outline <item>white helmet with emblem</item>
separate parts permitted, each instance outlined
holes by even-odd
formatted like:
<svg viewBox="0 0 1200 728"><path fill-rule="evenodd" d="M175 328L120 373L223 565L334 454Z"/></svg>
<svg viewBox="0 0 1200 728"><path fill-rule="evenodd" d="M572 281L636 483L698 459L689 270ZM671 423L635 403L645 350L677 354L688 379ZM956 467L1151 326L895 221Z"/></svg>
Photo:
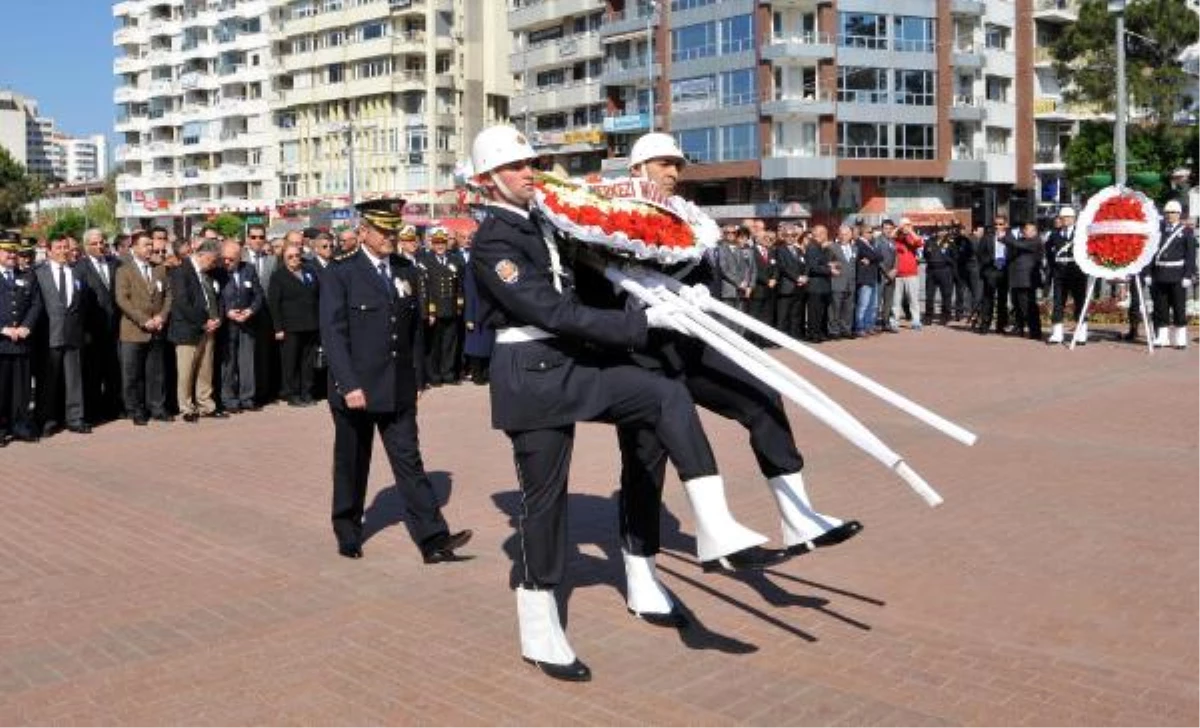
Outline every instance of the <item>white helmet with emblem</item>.
<svg viewBox="0 0 1200 728"><path fill-rule="evenodd" d="M1163 209L1164 213L1182 213L1182 206L1178 200L1171 200L1164 204Z"/></svg>
<svg viewBox="0 0 1200 728"><path fill-rule="evenodd" d="M681 168L686 164L686 158L672 135L660 132L651 132L640 137L634 144L631 150L629 161L630 167L658 158L667 158L676 160Z"/></svg>
<svg viewBox="0 0 1200 728"><path fill-rule="evenodd" d="M538 156L524 135L514 127L506 125L496 125L484 129L478 133L472 144L471 161L475 175L484 175L513 162L534 159Z"/></svg>

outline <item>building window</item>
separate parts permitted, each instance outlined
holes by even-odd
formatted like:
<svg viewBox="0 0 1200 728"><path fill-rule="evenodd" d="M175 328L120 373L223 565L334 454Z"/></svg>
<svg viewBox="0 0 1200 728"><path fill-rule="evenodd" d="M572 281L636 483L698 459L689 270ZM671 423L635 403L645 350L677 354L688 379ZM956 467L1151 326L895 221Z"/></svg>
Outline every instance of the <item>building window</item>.
<svg viewBox="0 0 1200 728"><path fill-rule="evenodd" d="M672 61L683 61L716 55L717 50L716 23L708 22L683 27L671 30L671 37Z"/></svg>
<svg viewBox="0 0 1200 728"><path fill-rule="evenodd" d="M843 102L880 104L888 102L888 73L887 69L849 66L843 66L838 68L838 101Z"/></svg>
<svg viewBox="0 0 1200 728"><path fill-rule="evenodd" d="M724 19L720 21L721 49L721 54L733 54L753 50L754 44L752 16L748 14Z"/></svg>
<svg viewBox="0 0 1200 728"><path fill-rule="evenodd" d="M532 49L563 37L563 27L560 25L544 29L535 31L528 33L528 47Z"/></svg>
<svg viewBox="0 0 1200 728"><path fill-rule="evenodd" d="M536 117L536 127L538 131L553 131L565 129L567 125L565 113L554 113L552 114L547 114Z"/></svg>
<svg viewBox="0 0 1200 728"><path fill-rule="evenodd" d="M997 154L1001 155L1010 153L1010 146L1011 130L1005 128L991 127L986 128L986 150L988 154Z"/></svg>
<svg viewBox="0 0 1200 728"><path fill-rule="evenodd" d="M714 4L718 0L672 0L670 7L672 12L694 9Z"/></svg>
<svg viewBox="0 0 1200 728"><path fill-rule="evenodd" d="M685 113L712 110L717 108L718 95L716 77L711 75L701 77L673 80L671 85L672 113Z"/></svg>
<svg viewBox="0 0 1200 728"><path fill-rule="evenodd" d="M933 106L936 92L936 77L934 71L895 69L895 103L907 105L926 106Z"/></svg>
<svg viewBox="0 0 1200 728"><path fill-rule="evenodd" d="M696 163L707 163L715 160L715 130L710 128L679 131L677 137L680 147L688 161Z"/></svg>
<svg viewBox="0 0 1200 728"><path fill-rule="evenodd" d="M1009 98L1009 92L1011 85L1011 79L1003 77L993 76L985 76L985 94L988 101L1003 103L1007 103Z"/></svg>
<svg viewBox="0 0 1200 728"><path fill-rule="evenodd" d="M364 79L390 75L391 71L391 57L386 57L362 62L358 64L356 78L360 79Z"/></svg>
<svg viewBox="0 0 1200 728"><path fill-rule="evenodd" d="M299 161L299 141L289 141L280 144L280 162L284 164L293 164Z"/></svg>
<svg viewBox="0 0 1200 728"><path fill-rule="evenodd" d="M340 63L336 63L334 64L330 64L327 68L327 83L340 83L344 81L344 65Z"/></svg>
<svg viewBox="0 0 1200 728"><path fill-rule="evenodd" d="M936 152L934 137L934 127L930 125L896 125L895 157L899 159L920 160L931 160L935 158Z"/></svg>
<svg viewBox="0 0 1200 728"><path fill-rule="evenodd" d="M895 16L893 24L893 49L899 51L933 53L935 40L935 27L933 18L909 16Z"/></svg>
<svg viewBox="0 0 1200 728"><path fill-rule="evenodd" d="M726 161L736 161L760 158L757 134L757 123L752 123L743 124L721 127L721 160Z"/></svg>
<svg viewBox="0 0 1200 728"><path fill-rule="evenodd" d="M756 103L757 97L755 79L756 71L753 67L720 73L721 106L725 107L736 106Z"/></svg>
<svg viewBox="0 0 1200 728"><path fill-rule="evenodd" d="M1008 50L1010 33L1010 29L997 25L985 24L985 42L986 48L996 50Z"/></svg>
<svg viewBox="0 0 1200 728"><path fill-rule="evenodd" d="M359 31L359 39L363 41L378 39L390 34L391 27L389 23L383 22L372 22L360 26Z"/></svg>
<svg viewBox="0 0 1200 728"><path fill-rule="evenodd" d="M840 46L880 50L888 49L886 16L867 13L849 12L841 12L839 16L839 37L838 41Z"/></svg>
<svg viewBox="0 0 1200 728"><path fill-rule="evenodd" d="M889 128L888 124L852 123L842 122L838 127L838 156L844 158L875 158L882 159L889 157Z"/></svg>
<svg viewBox="0 0 1200 728"><path fill-rule="evenodd" d="M536 77L536 86L540 88L554 86L561 86L564 82L564 69L559 68L546 71L539 72Z"/></svg>
<svg viewBox="0 0 1200 728"><path fill-rule="evenodd" d="M285 198L297 197L298 179L298 175L280 175L280 186L281 196Z"/></svg>

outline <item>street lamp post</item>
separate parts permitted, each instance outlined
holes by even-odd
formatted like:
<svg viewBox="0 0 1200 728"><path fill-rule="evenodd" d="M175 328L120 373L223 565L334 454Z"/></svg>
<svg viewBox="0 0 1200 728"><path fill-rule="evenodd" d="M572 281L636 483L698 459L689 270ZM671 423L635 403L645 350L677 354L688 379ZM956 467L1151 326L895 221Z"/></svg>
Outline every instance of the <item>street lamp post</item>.
<svg viewBox="0 0 1200 728"><path fill-rule="evenodd" d="M656 0L651 0L646 6L648 11L646 18L647 33L646 46L646 60L648 87L648 109L649 131L653 133L655 126L655 118L653 58L653 26L657 5Z"/></svg>
<svg viewBox="0 0 1200 728"><path fill-rule="evenodd" d="M1114 182L1118 185L1124 185L1126 181L1126 108L1125 41L1124 12L1126 0L1108 0L1108 11L1116 14L1116 94L1114 128L1114 149L1115 159Z"/></svg>

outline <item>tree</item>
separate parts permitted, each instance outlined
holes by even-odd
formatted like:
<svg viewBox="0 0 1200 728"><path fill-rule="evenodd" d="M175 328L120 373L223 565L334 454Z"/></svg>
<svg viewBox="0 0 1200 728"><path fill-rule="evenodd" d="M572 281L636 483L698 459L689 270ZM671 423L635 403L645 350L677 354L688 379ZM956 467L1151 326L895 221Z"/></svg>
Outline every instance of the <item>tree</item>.
<svg viewBox="0 0 1200 728"><path fill-rule="evenodd" d="M81 242L85 229L89 226L89 222L82 211L72 208L58 211L46 227L46 236L49 241L65 236L69 236Z"/></svg>
<svg viewBox="0 0 1200 728"><path fill-rule="evenodd" d="M236 237L240 238L243 232L244 222L241 216L231 213L221 213L205 223L208 226L215 228L223 238L232 238Z"/></svg>
<svg viewBox="0 0 1200 728"><path fill-rule="evenodd" d="M1195 177L1195 152L1200 144L1200 131L1194 126L1173 126L1165 124L1133 126L1127 130L1127 151L1130 186L1137 188L1161 202L1170 191L1166 178L1177 168L1190 166ZM1110 183L1114 167L1113 124L1106 121L1081 122L1079 132L1072 139L1066 153L1067 176L1075 188L1093 191Z"/></svg>
<svg viewBox="0 0 1200 728"><path fill-rule="evenodd" d="M18 228L28 223L29 215L24 205L40 198L41 186L11 154L4 147L0 145L0 228Z"/></svg>
<svg viewBox="0 0 1200 728"><path fill-rule="evenodd" d="M1131 108L1147 110L1150 123L1170 123L1181 109L1189 107L1194 97L1195 85L1185 73L1177 58L1184 49L1196 42L1198 34L1196 19L1183 0L1134 0L1126 5L1126 76ZM1066 29L1053 47L1056 74L1066 90L1063 96L1070 102L1080 101L1094 103L1110 113L1115 108L1116 28L1115 15L1107 11L1107 0L1081 0L1078 19Z"/></svg>

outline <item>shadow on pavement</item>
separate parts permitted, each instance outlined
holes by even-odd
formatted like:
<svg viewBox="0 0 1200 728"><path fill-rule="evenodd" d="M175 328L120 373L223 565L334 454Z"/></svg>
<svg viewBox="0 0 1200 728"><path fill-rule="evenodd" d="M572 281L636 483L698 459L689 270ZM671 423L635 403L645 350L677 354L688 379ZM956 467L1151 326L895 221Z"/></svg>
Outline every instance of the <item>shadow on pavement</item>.
<svg viewBox="0 0 1200 728"><path fill-rule="evenodd" d="M405 504L398 487L393 484L378 491L373 500L364 512L363 537L364 544L381 531L404 521ZM439 507L445 507L449 501L453 485L452 475L445 471L432 471L426 473L434 490Z"/></svg>

